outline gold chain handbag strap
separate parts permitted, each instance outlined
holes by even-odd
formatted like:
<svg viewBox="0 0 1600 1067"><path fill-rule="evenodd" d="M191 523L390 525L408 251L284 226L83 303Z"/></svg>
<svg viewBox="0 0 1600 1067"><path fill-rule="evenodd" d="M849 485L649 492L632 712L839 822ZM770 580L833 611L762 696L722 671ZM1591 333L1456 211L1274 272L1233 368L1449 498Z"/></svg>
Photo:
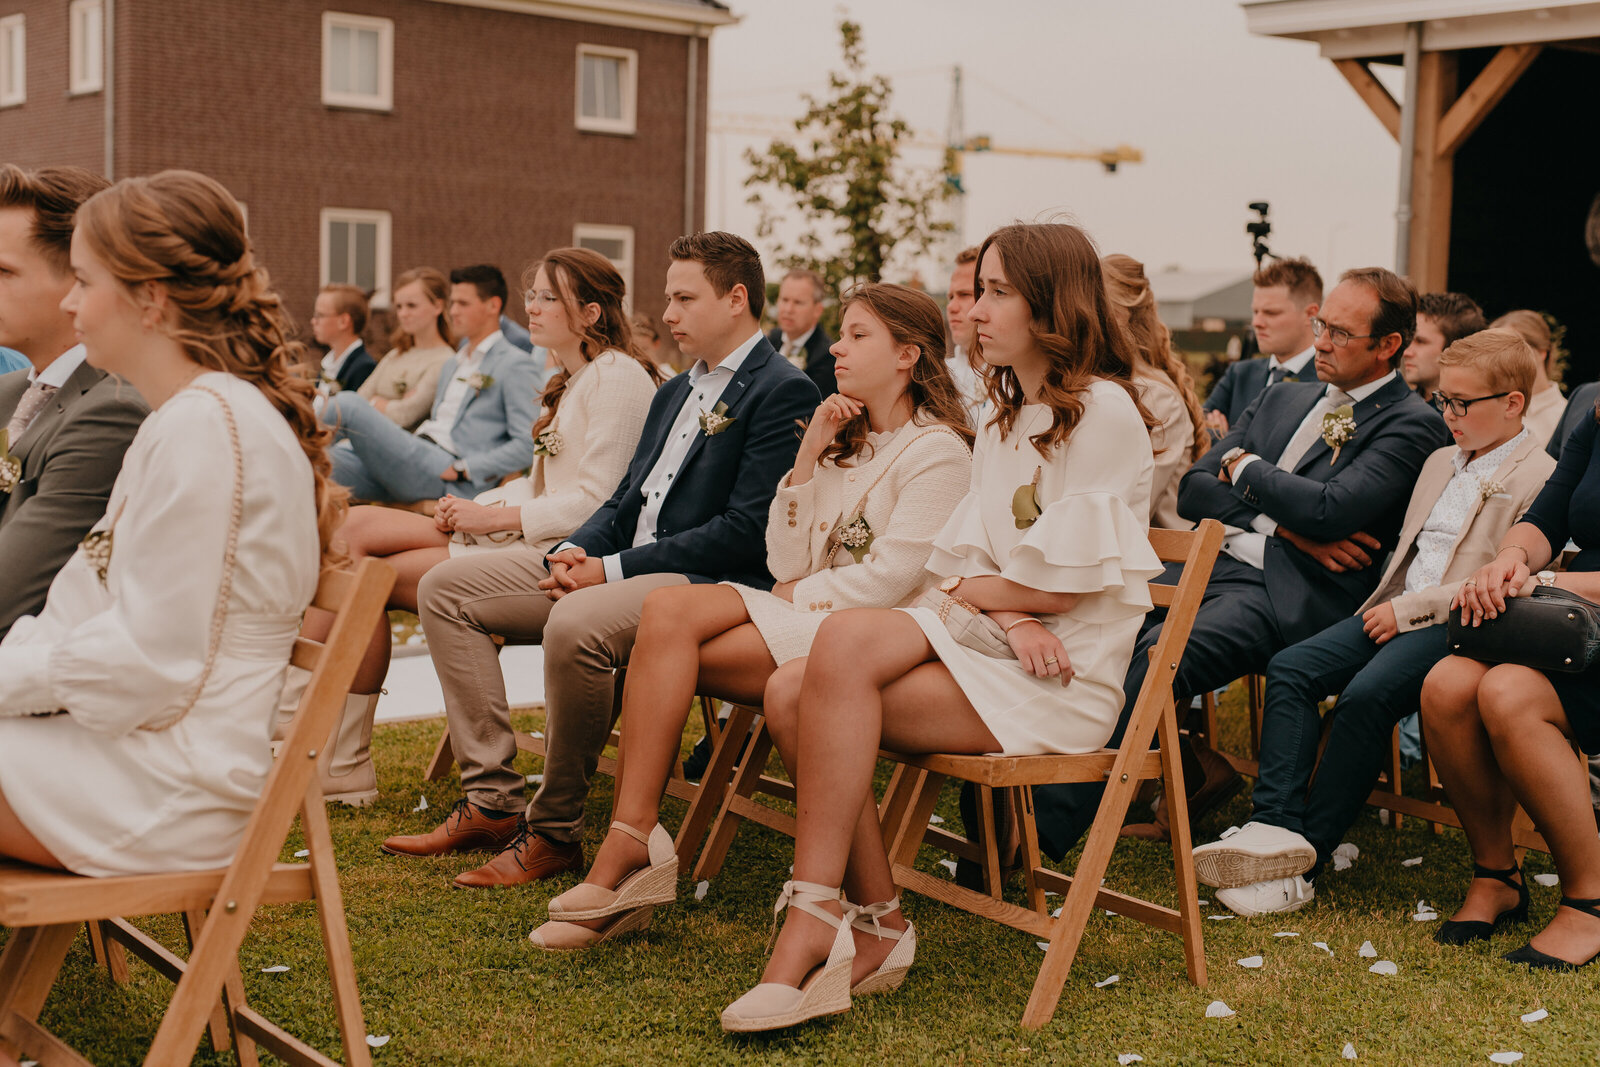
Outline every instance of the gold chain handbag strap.
<svg viewBox="0 0 1600 1067"><path fill-rule="evenodd" d="M959 441L961 438L950 428L941 424L926 430L907 441L894 455L860 497L850 519L835 522L833 538L836 542L840 531L863 516L866 502L871 493L887 474L898 459L908 451L915 441L935 433L948 433Z"/></svg>
<svg viewBox="0 0 1600 1067"><path fill-rule="evenodd" d="M143 725L142 729L155 732L167 730L184 720L197 704L214 669L226 618L226 608L231 595L239 535L242 524L244 495L242 451L236 421L230 405L222 394L208 386L193 385L189 388L210 394L220 403L226 423L232 451L234 478L230 518L224 552L223 569L209 632L206 658L194 691L183 708L167 719Z"/></svg>

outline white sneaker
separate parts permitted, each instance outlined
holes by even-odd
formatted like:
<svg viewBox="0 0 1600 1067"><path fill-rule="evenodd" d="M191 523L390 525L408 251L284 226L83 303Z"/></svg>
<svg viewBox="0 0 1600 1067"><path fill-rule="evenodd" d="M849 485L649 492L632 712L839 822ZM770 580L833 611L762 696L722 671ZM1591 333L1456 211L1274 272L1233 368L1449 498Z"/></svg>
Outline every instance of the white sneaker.
<svg viewBox="0 0 1600 1067"><path fill-rule="evenodd" d="M1235 888L1303 874L1316 863L1316 850L1302 834L1280 827L1253 821L1224 832L1218 841L1197 847L1192 852L1197 879L1206 884L1220 888Z"/></svg>
<svg viewBox="0 0 1600 1067"><path fill-rule="evenodd" d="M1314 884L1297 875L1290 877L1264 881L1237 888L1219 889L1215 895L1218 901L1236 914L1245 917L1295 911L1314 900Z"/></svg>

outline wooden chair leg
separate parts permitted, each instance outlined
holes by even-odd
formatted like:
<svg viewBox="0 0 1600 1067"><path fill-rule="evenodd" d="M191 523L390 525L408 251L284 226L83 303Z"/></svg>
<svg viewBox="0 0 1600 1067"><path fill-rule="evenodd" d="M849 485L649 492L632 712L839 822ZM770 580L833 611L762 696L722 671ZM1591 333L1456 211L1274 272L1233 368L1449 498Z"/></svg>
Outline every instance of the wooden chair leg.
<svg viewBox="0 0 1600 1067"><path fill-rule="evenodd" d="M1191 832L1182 764L1178 746L1178 732L1174 709L1168 708L1164 712L1158 725L1165 795L1172 798L1171 822L1174 869L1184 956L1190 982L1202 988L1207 980L1203 943L1203 925L1198 902L1198 885L1193 865Z"/></svg>
<svg viewBox="0 0 1600 1067"><path fill-rule="evenodd" d="M318 782L313 779L308 789L302 815L321 927L336 1012L339 1023L346 1067L371 1067L371 1058L347 925L325 806Z"/></svg>
<svg viewBox="0 0 1600 1067"><path fill-rule="evenodd" d="M1259 760L1264 704L1264 676L1252 674L1247 677L1247 698L1250 733L1250 760Z"/></svg>
<svg viewBox="0 0 1600 1067"><path fill-rule="evenodd" d="M448 776L454 764L455 760L448 727L441 734L435 751L425 770L425 781L438 781Z"/></svg>
<svg viewBox="0 0 1600 1067"><path fill-rule="evenodd" d="M731 785L723 791L706 844L693 870L692 877L696 880L715 878L720 871L743 817L732 809L735 797L750 798L756 791L772 748L772 740L763 718L756 721L743 759L738 762ZM723 732L730 743L734 740L731 729Z"/></svg>
<svg viewBox="0 0 1600 1067"><path fill-rule="evenodd" d="M721 812L740 753L740 744L749 734L758 716L752 709L737 705L732 708L727 724L714 736L712 755L679 830L676 840L680 869L687 868L716 816ZM708 717L715 718L714 711Z"/></svg>
<svg viewBox="0 0 1600 1067"><path fill-rule="evenodd" d="M1403 789L1399 729L1398 726L1391 732L1388 773L1390 781L1390 792L1397 796L1403 796ZM1404 817L1399 810L1391 810L1391 827L1397 830L1402 827Z"/></svg>
<svg viewBox="0 0 1600 1067"><path fill-rule="evenodd" d="M111 981L115 984L125 984L130 980L126 951L120 943L106 936L104 927L101 921L90 921L85 924L93 961L98 966L104 966Z"/></svg>
<svg viewBox="0 0 1600 1067"><path fill-rule="evenodd" d="M232 1046L229 1011L220 998L213 1006L207 1024L207 1030L213 1049L220 1052L229 1050ZM183 912L182 922L191 957L206 920L206 911L201 909ZM233 972L238 973L236 965Z"/></svg>
<svg viewBox="0 0 1600 1067"><path fill-rule="evenodd" d="M998 854L1001 829L996 820L995 790L990 787L980 785L977 789L978 813L978 827L968 827L968 836L980 835L984 850L984 880L986 890L993 899L1000 900L1003 896L1003 881Z"/></svg>
<svg viewBox="0 0 1600 1067"><path fill-rule="evenodd" d="M14 1016L28 1023L35 1022L53 986L77 932L78 923L38 927L14 929L0 957L0 1029L6 1028ZM20 1060L20 1052L4 1037L0 1035L0 1050Z"/></svg>
<svg viewBox="0 0 1600 1067"><path fill-rule="evenodd" d="M895 837L893 846L889 851L890 865L914 866L929 820L937 803L945 779L945 775L918 769L912 789L912 799L906 810L906 815Z"/></svg>
<svg viewBox="0 0 1600 1067"><path fill-rule="evenodd" d="M894 841L912 798L915 774L903 764L895 763L879 809L879 822L886 852L892 852Z"/></svg>
<svg viewBox="0 0 1600 1067"><path fill-rule="evenodd" d="M259 1067L259 1056L255 1041L237 1025L237 1013L248 1006L241 973L236 964L224 981L224 999L227 1009L227 1020L239 1067Z"/></svg>
<svg viewBox="0 0 1600 1067"><path fill-rule="evenodd" d="M1021 841L1023 877L1029 908L1043 915L1048 915L1048 904L1042 887L1037 880L1036 872L1042 865L1042 860L1031 786L1013 787L1013 807L1016 814Z"/></svg>

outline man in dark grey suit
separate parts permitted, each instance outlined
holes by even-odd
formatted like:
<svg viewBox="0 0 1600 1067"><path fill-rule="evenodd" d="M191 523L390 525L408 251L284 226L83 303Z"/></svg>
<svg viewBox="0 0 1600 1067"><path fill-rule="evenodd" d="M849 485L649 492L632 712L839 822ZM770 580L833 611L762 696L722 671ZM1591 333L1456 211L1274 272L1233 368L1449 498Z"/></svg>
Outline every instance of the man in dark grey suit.
<svg viewBox="0 0 1600 1067"><path fill-rule="evenodd" d="M807 269L797 268L787 272L780 284L775 310L778 326L767 335L767 339L778 352L810 378L824 399L838 392L831 349L834 341L820 325L827 291L821 276Z"/></svg>
<svg viewBox="0 0 1600 1067"><path fill-rule="evenodd" d="M1253 278L1252 315L1251 326L1264 357L1239 361L1229 366L1212 388L1204 404L1207 424L1217 439L1225 435L1268 385L1289 381L1315 381L1317 375L1313 357L1311 322L1318 312L1323 292L1323 281L1313 265L1304 259L1279 259L1257 270Z"/></svg>
<svg viewBox="0 0 1600 1067"><path fill-rule="evenodd" d="M1417 297L1411 284L1381 267L1347 271L1314 320L1317 373L1326 383L1288 383L1265 390L1218 445L1197 461L1180 482L1179 512L1187 520L1218 519L1229 528L1173 685L1182 705L1189 697L1264 669L1273 654L1354 613L1376 584L1380 569L1370 566L1394 546L1418 472L1429 454L1450 442L1438 414L1409 388L1394 366L1414 333ZM1066 853L1092 820L1104 786L1046 786L1035 790L1041 841L1053 856ZM1116 745L1141 688L1165 612L1158 609L1147 617L1126 678L1124 718L1110 744Z"/></svg>
<svg viewBox="0 0 1600 1067"><path fill-rule="evenodd" d="M68 257L75 211L82 202L107 185L99 176L80 168L56 167L27 172L13 165L0 166L0 343L26 355L31 367L0 376L0 430L6 439L0 453L0 638L23 615L36 614L44 604L49 585L90 527L102 516L125 451L149 409L133 389L85 363L83 346L76 344L73 320L58 305L75 284Z"/></svg>

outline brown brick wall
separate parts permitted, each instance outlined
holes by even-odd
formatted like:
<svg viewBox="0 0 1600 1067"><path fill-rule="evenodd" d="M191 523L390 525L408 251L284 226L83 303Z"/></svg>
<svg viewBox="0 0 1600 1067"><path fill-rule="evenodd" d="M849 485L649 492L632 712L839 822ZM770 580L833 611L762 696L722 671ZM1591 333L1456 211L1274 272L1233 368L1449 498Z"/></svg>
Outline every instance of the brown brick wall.
<svg viewBox="0 0 1600 1067"><path fill-rule="evenodd" d="M26 167L54 164L82 166L101 173L104 168L103 127L104 96L100 93L68 96L68 0L0 0L0 17L21 13L26 18L26 103L20 106L0 108L0 162L11 162Z"/></svg>

